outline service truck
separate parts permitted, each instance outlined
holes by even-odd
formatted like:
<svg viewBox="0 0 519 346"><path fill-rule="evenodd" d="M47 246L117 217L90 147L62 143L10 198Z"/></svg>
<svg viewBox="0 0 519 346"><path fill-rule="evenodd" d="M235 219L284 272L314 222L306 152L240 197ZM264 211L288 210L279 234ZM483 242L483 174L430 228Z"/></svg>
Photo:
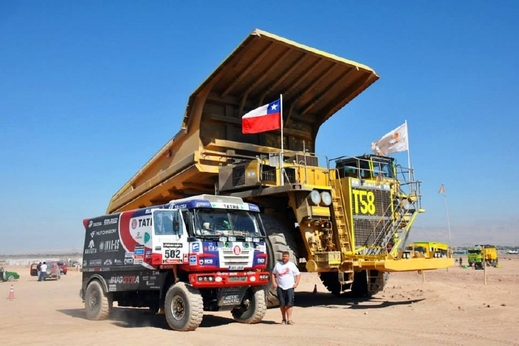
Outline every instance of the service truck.
<svg viewBox="0 0 519 346"><path fill-rule="evenodd" d="M170 327L175 330L186 331L196 329L202 321L203 311L230 310L235 321L252 324L261 321L266 312L265 288L269 281L265 235L257 205L243 202L241 198L229 196L199 195L144 208L101 216L84 220L85 236L83 257L81 297L84 301L87 317L95 321L109 317L114 301L120 306L147 307L156 312L163 311Z"/></svg>
<svg viewBox="0 0 519 346"><path fill-rule="evenodd" d="M411 168L399 165L394 158L372 154L329 156L315 152L320 126L380 78L375 71L368 66L300 44L261 30L254 30L208 77L189 97L180 130L132 177L114 194L107 208L108 214L163 203L168 200L200 193L213 193L239 197L260 207L269 240L267 246L273 255L269 264L270 269L283 250L288 250L294 263L303 271L317 273L329 291L337 295L371 295L383 289L388 272L430 270L454 265L453 258L408 258L401 256L414 222L419 214L425 211L421 204L421 182ZM281 120L277 130L250 134L243 131L242 115L280 99ZM368 115L357 114L365 120L362 126L350 124L347 119L341 122L342 147L348 147L348 133L361 131L378 121ZM268 296L269 306L277 305L275 290ZM365 138L367 149L374 138Z"/></svg>
<svg viewBox="0 0 519 346"><path fill-rule="evenodd" d="M483 269L483 265L497 267L498 263L498 253L496 247L493 245L487 244L485 245L476 245L471 249L468 250L468 260L469 266L474 266L475 269Z"/></svg>

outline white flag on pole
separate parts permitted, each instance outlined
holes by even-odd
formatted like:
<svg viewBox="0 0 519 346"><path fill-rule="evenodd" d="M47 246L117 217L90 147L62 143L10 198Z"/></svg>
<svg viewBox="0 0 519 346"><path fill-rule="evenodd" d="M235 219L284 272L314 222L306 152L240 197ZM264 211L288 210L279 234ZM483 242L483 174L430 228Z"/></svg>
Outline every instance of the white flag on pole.
<svg viewBox="0 0 519 346"><path fill-rule="evenodd" d="M392 131L386 134L380 139L371 143L371 149L378 155L382 155L386 156L391 153L400 152L409 150L408 139L407 122Z"/></svg>

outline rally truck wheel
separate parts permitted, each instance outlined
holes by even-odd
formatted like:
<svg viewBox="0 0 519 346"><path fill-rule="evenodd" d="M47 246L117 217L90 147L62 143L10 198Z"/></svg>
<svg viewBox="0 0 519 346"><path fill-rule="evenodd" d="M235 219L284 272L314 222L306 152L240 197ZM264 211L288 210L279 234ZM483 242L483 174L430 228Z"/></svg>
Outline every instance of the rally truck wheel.
<svg viewBox="0 0 519 346"><path fill-rule="evenodd" d="M12 282L16 281L15 280L15 277L12 275L10 275L7 280L7 281Z"/></svg>
<svg viewBox="0 0 519 346"><path fill-rule="evenodd" d="M268 255L268 271L271 272L278 260L281 260L282 254L284 251L288 251L290 255L290 259L297 267L297 261L298 255L296 243L292 234L289 229L288 229L276 219L274 217L262 214L261 217L268 239L267 245ZM267 307L270 308L279 306L279 302L276 289L274 290L270 281L266 289L266 297Z"/></svg>
<svg viewBox="0 0 519 346"><path fill-rule="evenodd" d="M201 323L203 316L203 301L199 290L182 282L179 282L169 288L166 294L164 307L166 320L171 329L181 331L191 331L196 329Z"/></svg>
<svg viewBox="0 0 519 346"><path fill-rule="evenodd" d="M267 305L266 307L265 290L263 289L258 289L250 288L247 292L240 306L234 308L231 312L234 319L239 322L249 324L254 324L258 323L262 320L266 313Z"/></svg>
<svg viewBox="0 0 519 346"><path fill-rule="evenodd" d="M91 320L102 320L107 319L111 311L113 303L111 295L106 295L99 281L96 280L89 283L86 290L85 297L85 307L87 318Z"/></svg>

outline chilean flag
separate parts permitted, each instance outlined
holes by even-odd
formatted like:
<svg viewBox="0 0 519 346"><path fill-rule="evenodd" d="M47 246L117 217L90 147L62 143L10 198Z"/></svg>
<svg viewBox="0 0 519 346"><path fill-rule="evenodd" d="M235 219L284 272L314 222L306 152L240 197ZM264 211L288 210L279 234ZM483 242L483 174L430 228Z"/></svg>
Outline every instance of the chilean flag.
<svg viewBox="0 0 519 346"><path fill-rule="evenodd" d="M279 129L281 128L281 106L280 99L279 99L255 109L245 114L242 118L242 134L252 134L264 132Z"/></svg>

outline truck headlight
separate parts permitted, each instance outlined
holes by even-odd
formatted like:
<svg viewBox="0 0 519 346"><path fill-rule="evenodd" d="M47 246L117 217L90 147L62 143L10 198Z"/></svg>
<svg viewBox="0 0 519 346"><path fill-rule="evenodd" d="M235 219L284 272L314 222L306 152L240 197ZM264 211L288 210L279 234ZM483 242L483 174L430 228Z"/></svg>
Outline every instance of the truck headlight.
<svg viewBox="0 0 519 346"><path fill-rule="evenodd" d="M321 201L321 197L318 191L316 190L312 190L309 195L308 198L311 203L311 204L316 206L320 204Z"/></svg>
<svg viewBox="0 0 519 346"><path fill-rule="evenodd" d="M330 193L327 191L323 191L320 196L321 198L321 204L325 206L329 206L332 202L332 198Z"/></svg>

